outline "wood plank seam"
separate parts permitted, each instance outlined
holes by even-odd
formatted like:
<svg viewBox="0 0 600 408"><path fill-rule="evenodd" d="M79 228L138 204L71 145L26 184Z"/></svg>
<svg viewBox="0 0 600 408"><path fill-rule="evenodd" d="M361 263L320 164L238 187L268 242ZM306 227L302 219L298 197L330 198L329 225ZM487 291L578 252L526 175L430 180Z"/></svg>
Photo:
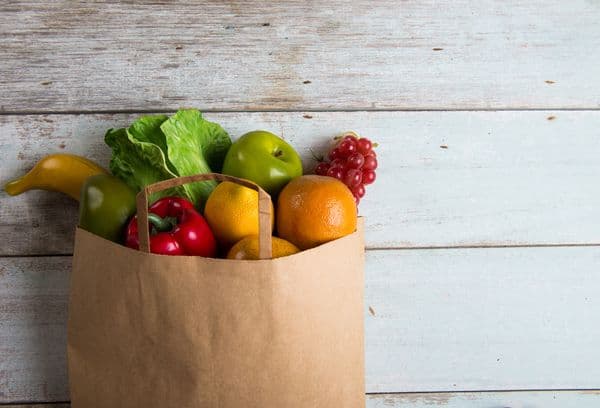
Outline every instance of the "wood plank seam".
<svg viewBox="0 0 600 408"><path fill-rule="evenodd" d="M474 249L499 249L522 248L560 248L583 247L600 247L600 243L585 243L575 244L536 244L492 245L467 245L445 246L409 246L387 247L374 247L366 246L365 251L396 251L429 250L451 250ZM74 253L52 253L42 254L10 254L0 255L0 259L5 258L26 258L49 257L71 257Z"/></svg>
<svg viewBox="0 0 600 408"><path fill-rule="evenodd" d="M210 109L212 108L193 106L204 113L214 114L225 113L275 113L353 113L392 113L397 112L422 113L433 112L431 113L454 112L460 113L477 112L542 112L546 111L559 112L578 112L576 111L589 112L600 111L600 107L565 108L555 107L526 107L520 108L516 107L500 108L447 108L443 107L435 108L412 107L400 108L375 108L363 107L342 109L340 108L306 108L298 107L291 109ZM167 109L136 109L102 110L95 109L91 110L54 110L42 111L36 110L0 111L0 116L58 115L88 115L101 114L105 115L134 114L144 115L145 114L170 114L175 113L177 109Z"/></svg>

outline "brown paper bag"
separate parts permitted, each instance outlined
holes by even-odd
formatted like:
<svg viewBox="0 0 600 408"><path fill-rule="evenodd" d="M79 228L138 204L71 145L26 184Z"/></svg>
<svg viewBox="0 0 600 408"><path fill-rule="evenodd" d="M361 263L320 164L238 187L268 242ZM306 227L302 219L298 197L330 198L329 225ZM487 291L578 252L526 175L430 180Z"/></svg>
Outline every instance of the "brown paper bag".
<svg viewBox="0 0 600 408"><path fill-rule="evenodd" d="M272 407L276 408L299 407L364 407L364 337L363 320L364 248L362 226L353 234L292 256L254 261L239 261L186 256L165 256L148 253L147 195L162 189L187 182L210 179L235 181L259 191L261 213L260 220L261 258L270 257L271 239L269 196L257 186L247 181L220 175L201 175L170 180L149 186L137 197L141 247L147 252L132 250L77 228L71 281L68 326L68 363L72 408L118 407L135 408Z"/></svg>

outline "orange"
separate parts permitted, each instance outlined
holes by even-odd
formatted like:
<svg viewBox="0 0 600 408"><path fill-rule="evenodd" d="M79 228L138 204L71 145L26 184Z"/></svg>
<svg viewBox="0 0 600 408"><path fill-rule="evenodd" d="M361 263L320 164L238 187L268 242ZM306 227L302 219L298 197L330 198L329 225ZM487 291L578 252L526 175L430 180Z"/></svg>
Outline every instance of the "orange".
<svg viewBox="0 0 600 408"><path fill-rule="evenodd" d="M236 259L240 260L244 259L249 260L255 260L259 259L259 250L258 235L252 235L244 238L237 242L229 251L227 255L227 259ZM296 246L285 240L277 237L272 237L272 258L276 258L290 255L299 252L299 250Z"/></svg>
<svg viewBox="0 0 600 408"><path fill-rule="evenodd" d="M211 229L217 240L223 247L227 248L240 240L244 237L250 235L258 235L259 231L258 224L258 194L255 190L230 182L221 182L213 191L207 200L204 211L204 215ZM273 217L270 223L273 224ZM273 214L273 208L270 213Z"/></svg>
<svg viewBox="0 0 600 408"><path fill-rule="evenodd" d="M296 178L286 185L279 195L276 218L278 235L302 249L308 249L329 241L348 235L356 230L357 222L357 208L351 191L340 181L332 177L313 175L309 175Z"/></svg>

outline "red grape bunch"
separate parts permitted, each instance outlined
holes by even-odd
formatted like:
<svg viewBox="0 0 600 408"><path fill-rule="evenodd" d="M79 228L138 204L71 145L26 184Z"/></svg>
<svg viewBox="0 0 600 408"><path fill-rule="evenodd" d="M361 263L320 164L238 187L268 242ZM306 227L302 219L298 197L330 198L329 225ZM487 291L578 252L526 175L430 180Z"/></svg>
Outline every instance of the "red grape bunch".
<svg viewBox="0 0 600 408"><path fill-rule="evenodd" d="M333 177L342 181L352 192L357 205L365 194L365 186L374 182L376 178L376 171L378 165L375 151L373 149L376 145L366 138L360 137L353 132L349 132L343 136L336 137L337 142L328 154L326 160L320 160L315 169L315 174Z"/></svg>

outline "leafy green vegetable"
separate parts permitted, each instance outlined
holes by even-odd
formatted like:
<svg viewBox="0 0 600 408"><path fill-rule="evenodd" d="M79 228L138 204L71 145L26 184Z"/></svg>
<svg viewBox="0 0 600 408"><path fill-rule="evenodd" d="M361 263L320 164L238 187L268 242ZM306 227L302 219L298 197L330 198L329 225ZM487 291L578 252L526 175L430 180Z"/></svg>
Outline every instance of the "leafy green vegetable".
<svg viewBox="0 0 600 408"><path fill-rule="evenodd" d="M140 117L129 128L110 129L105 136L105 143L113 149L110 165L111 172L137 191L149 184L174 177L220 171L225 155L231 144L231 140L226 132L217 124L205 120L199 111L192 109L179 111L170 118L164 115L153 115ZM154 195L150 198L154 200L163 196L174 195L185 197L201 208L217 183L211 181L184 185Z"/></svg>
<svg viewBox="0 0 600 408"><path fill-rule="evenodd" d="M105 142L113 148L113 156L110 163L111 171L116 175L124 180L129 186L138 191L147 185L159 180L176 177L176 174L170 172L165 164L166 160L162 150L156 144L136 140L128 131L128 129L110 129L105 136Z"/></svg>
<svg viewBox="0 0 600 408"><path fill-rule="evenodd" d="M178 175L188 175L211 172L211 169L220 172L228 149L231 145L231 139L219 124L205 121L198 110L181 110L165 121L160 127L166 139L169 160ZM192 196L207 198L217 184L213 181L189 184L185 186Z"/></svg>
<svg viewBox="0 0 600 408"><path fill-rule="evenodd" d="M167 148L165 138L165 137L160 128L163 122L167 120L169 116L163 115L150 115L142 117L131 124L127 131L131 135L131 139L141 142L151 143L157 145L166 157ZM172 170L173 170L169 165L168 160L166 160L166 164Z"/></svg>

